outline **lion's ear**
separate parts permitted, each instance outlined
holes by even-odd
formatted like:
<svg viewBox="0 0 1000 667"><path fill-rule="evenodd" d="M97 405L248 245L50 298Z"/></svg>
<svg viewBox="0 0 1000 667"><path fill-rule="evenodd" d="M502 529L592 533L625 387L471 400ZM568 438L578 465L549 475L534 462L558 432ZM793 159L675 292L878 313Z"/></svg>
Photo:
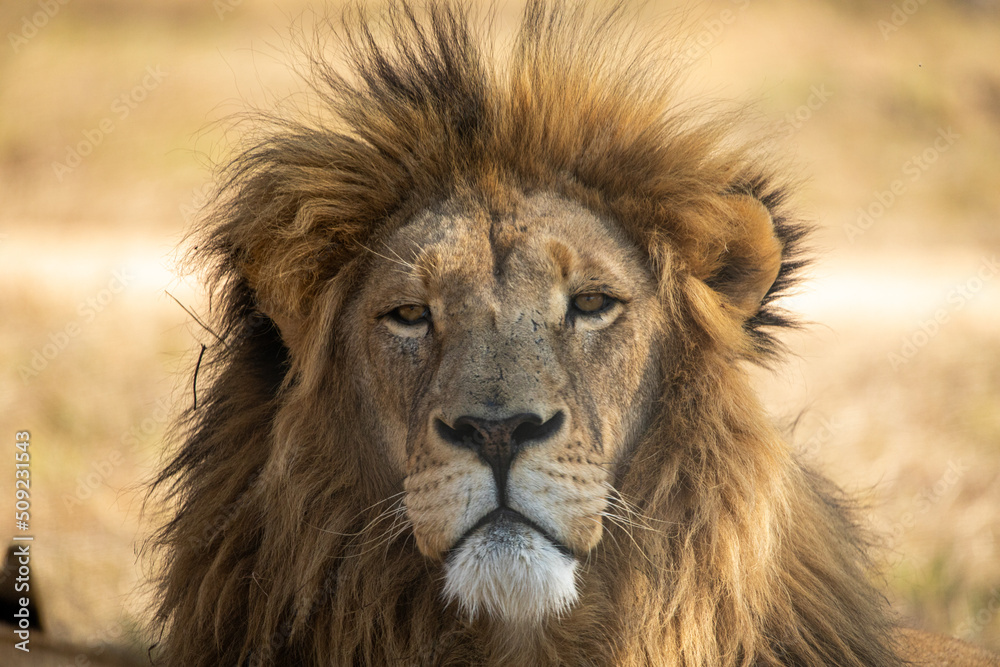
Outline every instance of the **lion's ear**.
<svg viewBox="0 0 1000 667"><path fill-rule="evenodd" d="M257 309L272 321L277 328L285 345L290 349L296 348L300 338L309 285L306 272L290 270L282 265L280 261L282 257L278 252L267 253L262 251L249 256L247 261L240 267L241 273L254 295Z"/></svg>
<svg viewBox="0 0 1000 667"><path fill-rule="evenodd" d="M781 266L783 246L776 234L771 214L761 201L748 195L726 195L727 208L729 213L720 246L715 249L711 273L702 278L712 289L726 297L730 305L746 319L757 313L762 301L778 277Z"/></svg>
<svg viewBox="0 0 1000 667"><path fill-rule="evenodd" d="M280 307L273 307L268 301L261 304L261 311L273 322L279 333L286 347L290 349L297 349L299 341L301 337L301 318L296 317Z"/></svg>

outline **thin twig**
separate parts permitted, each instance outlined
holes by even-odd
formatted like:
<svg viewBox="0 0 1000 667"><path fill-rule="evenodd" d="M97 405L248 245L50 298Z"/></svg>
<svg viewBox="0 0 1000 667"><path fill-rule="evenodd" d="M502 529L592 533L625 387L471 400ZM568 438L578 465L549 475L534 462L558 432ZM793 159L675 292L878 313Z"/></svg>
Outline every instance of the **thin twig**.
<svg viewBox="0 0 1000 667"><path fill-rule="evenodd" d="M193 410L197 410L197 380L204 353L208 347L202 342L199 355L193 377L193 384L192 388L193 392Z"/></svg>
<svg viewBox="0 0 1000 667"><path fill-rule="evenodd" d="M164 292L173 300L204 329L219 341L222 345L228 349L228 345L222 337L220 336L190 309L182 303L168 291Z"/></svg>

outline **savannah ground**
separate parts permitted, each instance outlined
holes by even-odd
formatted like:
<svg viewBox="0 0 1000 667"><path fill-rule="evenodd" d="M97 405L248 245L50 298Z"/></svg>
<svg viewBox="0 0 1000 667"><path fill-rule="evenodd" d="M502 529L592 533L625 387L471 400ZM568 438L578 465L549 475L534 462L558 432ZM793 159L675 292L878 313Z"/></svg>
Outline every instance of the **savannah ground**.
<svg viewBox="0 0 1000 667"><path fill-rule="evenodd" d="M808 324L785 339L792 354L775 370L754 372L768 407L806 458L855 494L880 541L880 576L904 622L1000 649L1000 68L1000 5L994 0L879 3L718 0L680 5L653 0L640 9L644 25L683 18L689 36L676 43L691 69L685 88L692 99L750 101L749 124L775 132L774 150L790 157L794 175L803 175L798 207L815 225L815 263L801 289L785 303ZM150 564L135 555L158 518L154 506L142 514L143 484L158 467L171 414L192 401L192 371L201 344L213 341L166 293L200 314L209 307L196 278L178 278L176 250L212 184L210 166L236 134L222 119L251 105L267 108L301 101L302 84L289 71L289 27L311 5L240 0L86 0L16 1L0 5L0 314L0 403L8 473L0 476L0 500L14 513L14 431L31 431L33 586L51 636L98 650L104 645L144 647L149 593L141 584ZM498 8L498 26L509 25L517 5ZM16 533L11 516L2 530L7 539Z"/></svg>

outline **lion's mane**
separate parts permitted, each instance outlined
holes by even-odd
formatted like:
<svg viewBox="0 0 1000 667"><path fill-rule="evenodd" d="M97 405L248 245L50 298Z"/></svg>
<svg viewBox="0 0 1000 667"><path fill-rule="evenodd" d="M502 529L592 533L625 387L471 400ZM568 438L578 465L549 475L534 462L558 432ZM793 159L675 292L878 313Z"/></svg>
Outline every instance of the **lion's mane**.
<svg viewBox="0 0 1000 667"><path fill-rule="evenodd" d="M401 486L386 474L385 455L355 423L361 395L371 390L339 351L352 326L338 320L339 304L364 277L366 248L463 182L486 188L500 178L530 190L553 190L617 221L649 258L670 324L664 340L658 416L617 474L615 487L641 514L631 530L611 524L580 575L588 581L577 609L546 622L530 662L576 665L896 665L886 604L869 582L867 548L838 489L801 466L765 417L740 364L770 361L779 347L771 334L791 323L774 304L800 268L803 227L788 215L783 184L753 143L734 140L733 119L716 113L707 121L679 109L670 63L637 43L617 14L600 15L532 1L507 58L492 60L461 6L432 3L424 16L402 4L377 28L357 12L341 32L349 67L346 76L317 58L314 88L328 116L307 122L272 118L224 171L223 185L198 234L195 264L210 271L218 343L202 366L197 408L186 412L180 446L155 483L174 503L173 515L157 537L163 564L159 584L160 662L171 665L304 664L477 664L517 658L516 642L487 619L464 621L441 601L441 568L420 556L401 514L388 512ZM721 196L736 192L753 195L769 209L785 253L780 274L755 315L740 318L727 310L715 291L740 277L745 267L731 261L716 225Z"/></svg>

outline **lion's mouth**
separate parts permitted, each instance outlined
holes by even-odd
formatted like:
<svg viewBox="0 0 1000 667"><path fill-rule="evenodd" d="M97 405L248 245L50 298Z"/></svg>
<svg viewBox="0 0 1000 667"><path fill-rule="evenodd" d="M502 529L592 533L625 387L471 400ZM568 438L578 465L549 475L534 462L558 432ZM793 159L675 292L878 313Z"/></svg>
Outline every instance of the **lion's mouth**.
<svg viewBox="0 0 1000 667"><path fill-rule="evenodd" d="M508 507L502 506L494 509L483 516L459 538L449 550L446 558L459 551L468 540L481 529L485 528L489 530L491 540L501 542L513 536L513 527L518 524L525 526L539 534L558 551L569 558L575 558L570 548L558 540L542 527L521 513Z"/></svg>
<svg viewBox="0 0 1000 667"><path fill-rule="evenodd" d="M578 601L576 574L579 563L568 548L535 522L515 510L502 506L487 513L456 542L447 555L442 593L445 600L454 601L468 618L474 619L481 613L518 624L537 624L547 616L563 614Z"/></svg>

